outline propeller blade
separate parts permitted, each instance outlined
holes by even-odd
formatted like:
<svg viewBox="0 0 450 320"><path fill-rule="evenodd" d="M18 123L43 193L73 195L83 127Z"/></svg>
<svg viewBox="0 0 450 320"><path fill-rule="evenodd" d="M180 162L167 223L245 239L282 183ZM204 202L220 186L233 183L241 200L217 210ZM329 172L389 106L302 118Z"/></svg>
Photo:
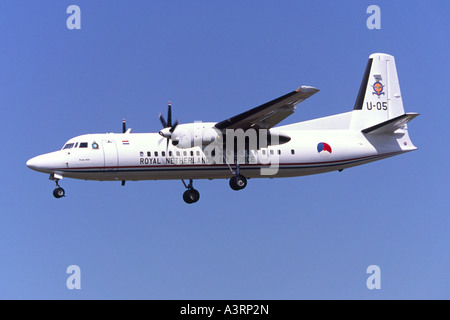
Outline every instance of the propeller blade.
<svg viewBox="0 0 450 320"><path fill-rule="evenodd" d="M173 123L173 127L172 125L169 131L170 133L174 133L173 132L177 126L178 124L178 120L176 120L174 124Z"/></svg>
<svg viewBox="0 0 450 320"><path fill-rule="evenodd" d="M168 127L172 127L172 116L171 107L171 103L169 100L168 105L168 120L167 125Z"/></svg>
<svg viewBox="0 0 450 320"><path fill-rule="evenodd" d="M179 123L177 119L172 125L172 118L171 103L169 100L168 105L167 123L161 113L159 113L159 118L164 128L169 128L168 132L164 129L160 131L160 135L166 138L167 142L166 148L166 152L167 152L169 143L169 140L172 140L172 143L174 146L178 144L178 141L173 141L172 138L172 134L178 125Z"/></svg>
<svg viewBox="0 0 450 320"><path fill-rule="evenodd" d="M161 113L159 114L159 118L163 126L163 128L169 127L168 126L166 122Z"/></svg>
<svg viewBox="0 0 450 320"><path fill-rule="evenodd" d="M126 131L126 121L124 118L122 121L122 132L125 133Z"/></svg>

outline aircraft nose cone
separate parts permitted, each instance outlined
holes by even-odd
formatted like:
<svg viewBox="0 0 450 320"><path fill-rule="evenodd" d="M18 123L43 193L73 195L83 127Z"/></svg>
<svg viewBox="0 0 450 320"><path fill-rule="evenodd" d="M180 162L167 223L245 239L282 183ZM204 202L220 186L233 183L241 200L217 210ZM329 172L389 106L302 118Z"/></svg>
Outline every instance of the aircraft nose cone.
<svg viewBox="0 0 450 320"><path fill-rule="evenodd" d="M37 158L39 157L34 157L30 159L26 162L27 167L33 170L34 170L38 169Z"/></svg>
<svg viewBox="0 0 450 320"><path fill-rule="evenodd" d="M53 153L42 154L44 155L39 155L30 159L26 162L27 167L28 167L33 170L41 172L51 172L53 169L62 167L63 162L59 152L51 152Z"/></svg>

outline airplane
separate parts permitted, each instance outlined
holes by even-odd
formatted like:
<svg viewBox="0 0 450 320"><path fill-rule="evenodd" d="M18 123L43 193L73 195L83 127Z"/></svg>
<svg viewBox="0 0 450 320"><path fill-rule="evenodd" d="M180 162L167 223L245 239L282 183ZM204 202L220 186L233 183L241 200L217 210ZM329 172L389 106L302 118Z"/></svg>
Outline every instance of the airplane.
<svg viewBox="0 0 450 320"><path fill-rule="evenodd" d="M192 184L195 179L229 179L229 185L234 190L243 190L247 185L247 179L293 177L338 171L416 150L409 136L407 123L420 114L414 113L405 113L403 105L394 56L382 53L375 53L370 55L353 109L348 112L276 127L278 123L294 113L297 105L319 91L315 87L303 86L278 98L220 122L199 122L179 124L177 120L172 122L171 105L169 101L167 120L159 113L159 118L163 127L158 133L135 133L126 128L125 119L122 124L122 133L86 134L69 139L60 150L40 155L30 159L25 163L30 169L49 174L49 179L57 183L53 193L55 198L65 197L65 191L58 183L63 178L104 181L120 181L124 186L126 181L149 180L181 180L186 188L182 199L189 204L197 202L201 196Z"/></svg>

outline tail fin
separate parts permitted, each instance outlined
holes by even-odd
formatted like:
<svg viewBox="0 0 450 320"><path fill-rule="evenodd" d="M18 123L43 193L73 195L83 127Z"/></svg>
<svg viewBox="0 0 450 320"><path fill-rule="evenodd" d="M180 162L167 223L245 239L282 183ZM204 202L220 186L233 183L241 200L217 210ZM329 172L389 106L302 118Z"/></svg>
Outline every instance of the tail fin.
<svg viewBox="0 0 450 320"><path fill-rule="evenodd" d="M403 115L404 115L404 110L394 57L390 55L381 53L373 53L369 58L361 85L354 107L352 117L351 128L360 130L368 128Z"/></svg>

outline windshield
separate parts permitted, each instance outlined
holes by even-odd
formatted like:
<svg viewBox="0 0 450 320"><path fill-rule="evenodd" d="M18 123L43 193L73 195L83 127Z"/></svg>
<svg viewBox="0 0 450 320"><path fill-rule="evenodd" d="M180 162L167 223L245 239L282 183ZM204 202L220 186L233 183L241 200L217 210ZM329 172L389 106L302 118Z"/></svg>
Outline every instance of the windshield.
<svg viewBox="0 0 450 320"><path fill-rule="evenodd" d="M68 143L63 147L63 151L65 149L71 149L74 145L74 143Z"/></svg>

